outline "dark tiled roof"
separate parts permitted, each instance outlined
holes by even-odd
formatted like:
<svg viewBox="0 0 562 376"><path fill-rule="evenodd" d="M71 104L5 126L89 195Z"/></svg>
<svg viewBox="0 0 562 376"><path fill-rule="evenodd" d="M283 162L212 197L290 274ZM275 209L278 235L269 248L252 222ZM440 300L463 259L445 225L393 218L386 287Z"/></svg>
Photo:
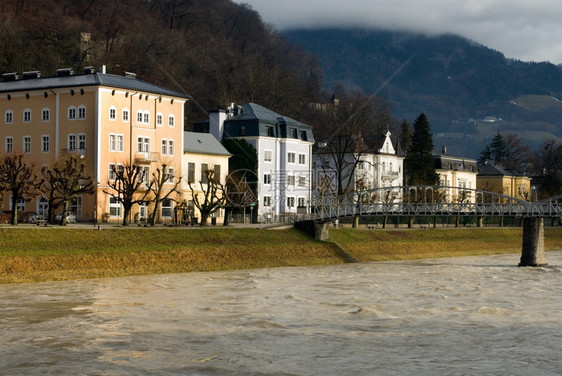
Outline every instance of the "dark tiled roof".
<svg viewBox="0 0 562 376"><path fill-rule="evenodd" d="M12 81L0 81L0 92L4 93L35 90L44 90L69 87L92 86L105 86L134 91L139 91L168 96L180 97L190 99L189 95L168 89L133 77L96 73L79 74L66 76L60 76L25 79L20 79Z"/></svg>
<svg viewBox="0 0 562 376"><path fill-rule="evenodd" d="M228 118L224 123L224 137L267 136L281 138L294 138L314 142L314 139L311 126L277 113L262 106L254 103L249 103L242 106L242 110L240 114ZM291 130L296 130L296 137L290 134ZM204 124L201 122L196 126L204 128Z"/></svg>
<svg viewBox="0 0 562 376"><path fill-rule="evenodd" d="M488 163L479 167L479 171L478 175L481 176L524 176L519 174L513 170L502 167L502 166L490 163Z"/></svg>

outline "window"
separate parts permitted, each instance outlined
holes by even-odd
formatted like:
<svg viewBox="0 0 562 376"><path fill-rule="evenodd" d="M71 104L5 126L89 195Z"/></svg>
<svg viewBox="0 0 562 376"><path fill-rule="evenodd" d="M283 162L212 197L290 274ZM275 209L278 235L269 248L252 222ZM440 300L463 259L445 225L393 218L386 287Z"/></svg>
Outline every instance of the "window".
<svg viewBox="0 0 562 376"><path fill-rule="evenodd" d="M86 119L86 107L82 105L78 107L78 119Z"/></svg>
<svg viewBox="0 0 562 376"><path fill-rule="evenodd" d="M195 164L190 162L189 164L188 162L188 169L187 182L191 184L195 182Z"/></svg>
<svg viewBox="0 0 562 376"><path fill-rule="evenodd" d="M112 197L110 197L110 201L109 205L110 211L110 216L115 217L120 217L121 215L121 204L116 198Z"/></svg>
<svg viewBox="0 0 562 376"><path fill-rule="evenodd" d="M5 140L5 152L8 153L12 153L13 151L13 138L11 137L6 137Z"/></svg>
<svg viewBox="0 0 562 376"><path fill-rule="evenodd" d="M245 126L240 126L239 131L239 136L245 136Z"/></svg>
<svg viewBox="0 0 562 376"><path fill-rule="evenodd" d="M30 153L31 151L31 136L24 136L23 139L23 147L24 153Z"/></svg>
<svg viewBox="0 0 562 376"><path fill-rule="evenodd" d="M50 137L47 135L43 135L41 139L42 139L41 147L41 151L44 153L46 153L50 151Z"/></svg>
<svg viewBox="0 0 562 376"><path fill-rule="evenodd" d="M67 146L69 151L73 151L76 150L76 135L74 134L70 134L68 135Z"/></svg>
<svg viewBox="0 0 562 376"><path fill-rule="evenodd" d="M143 119L143 115L142 111L138 111L137 114L137 123L141 123L142 125Z"/></svg>
<svg viewBox="0 0 562 376"><path fill-rule="evenodd" d="M42 121L49 121L50 119L50 109L48 108L43 108L42 111Z"/></svg>
<svg viewBox="0 0 562 376"><path fill-rule="evenodd" d="M150 152L150 139L146 137L138 137L137 142L137 151L140 152Z"/></svg>
<svg viewBox="0 0 562 376"><path fill-rule="evenodd" d="M148 166L141 166L139 169L139 177L142 181L145 186L148 186L150 178L150 167Z"/></svg>
<svg viewBox="0 0 562 376"><path fill-rule="evenodd" d="M217 165L214 165L214 179L218 182L220 182L221 176L221 166L219 164L215 164Z"/></svg>
<svg viewBox="0 0 562 376"><path fill-rule="evenodd" d="M124 110L123 108L122 115L122 119L124 122L128 122L129 120L129 111L126 107Z"/></svg>
<svg viewBox="0 0 562 376"><path fill-rule="evenodd" d="M23 113L23 119L25 123L27 123L31 122L31 110L29 109L25 109Z"/></svg>
<svg viewBox="0 0 562 376"><path fill-rule="evenodd" d="M362 161L358 161L357 166L358 170L364 170L364 162Z"/></svg>
<svg viewBox="0 0 562 376"><path fill-rule="evenodd" d="M287 200L287 207L289 208L293 208L295 205L295 198L293 197L288 197Z"/></svg>
<svg viewBox="0 0 562 376"><path fill-rule="evenodd" d="M143 115L143 120L145 124L149 124L150 120L150 116L149 112L144 112Z"/></svg>
<svg viewBox="0 0 562 376"><path fill-rule="evenodd" d="M173 167L169 167L167 170L167 176L168 174L167 181L168 183L173 184L174 182L174 169Z"/></svg>
<svg viewBox="0 0 562 376"><path fill-rule="evenodd" d="M109 119L112 120L116 120L116 108L113 106L111 106L109 110Z"/></svg>
<svg viewBox="0 0 562 376"><path fill-rule="evenodd" d="M300 207L305 207L305 199L304 197L300 197L298 198L298 202L297 206Z"/></svg>
<svg viewBox="0 0 562 376"><path fill-rule="evenodd" d="M172 217L173 211L173 200L168 198L163 200L161 206L162 204L162 211L161 216L164 217Z"/></svg>
<svg viewBox="0 0 562 376"><path fill-rule="evenodd" d="M307 132L306 131L302 131L300 132L301 136L301 140L305 141L309 141L308 140Z"/></svg>
<svg viewBox="0 0 562 376"><path fill-rule="evenodd" d="M287 156L288 162L289 163L295 163L295 153L291 152L289 153L288 154L288 158Z"/></svg>
<svg viewBox="0 0 562 376"><path fill-rule="evenodd" d="M299 164L301 165L305 165L306 161L306 154L299 154Z"/></svg>
<svg viewBox="0 0 562 376"><path fill-rule="evenodd" d="M86 148L86 135L84 134L79 134L78 137L78 149L82 151L84 151Z"/></svg>
<svg viewBox="0 0 562 376"><path fill-rule="evenodd" d="M70 120L72 120L76 119L76 108L73 106L72 106L68 108L68 119Z"/></svg>
<svg viewBox="0 0 562 376"><path fill-rule="evenodd" d="M166 155L167 153L167 141L166 139L162 139L161 144L161 151L162 155Z"/></svg>
<svg viewBox="0 0 562 376"><path fill-rule="evenodd" d="M292 175L288 176L287 177L287 184L290 186L294 186L295 184L295 176L290 176Z"/></svg>
<svg viewBox="0 0 562 376"><path fill-rule="evenodd" d="M297 129L295 128L291 128L290 130L291 138L297 139L298 138L297 134Z"/></svg>
<svg viewBox="0 0 562 376"><path fill-rule="evenodd" d="M306 177L303 176L299 176L298 179L298 186L301 187L305 187L306 185Z"/></svg>
<svg viewBox="0 0 562 376"><path fill-rule="evenodd" d="M16 204L18 212L25 212L25 201L23 198L19 198L21 199L18 199L17 204ZM13 203L12 195L10 195L9 200L9 210L13 209L12 208L12 201Z"/></svg>
<svg viewBox="0 0 562 376"><path fill-rule="evenodd" d="M116 149L116 135L114 134L110 134L109 137L109 151L115 151Z"/></svg>
<svg viewBox="0 0 562 376"><path fill-rule="evenodd" d="M272 151L270 150L265 150L264 153L264 161L267 162L271 162L272 160Z"/></svg>
<svg viewBox="0 0 562 376"><path fill-rule="evenodd" d="M271 175L269 174L264 174L264 184L271 184Z"/></svg>
<svg viewBox="0 0 562 376"><path fill-rule="evenodd" d="M274 137L274 130L272 126L266 126L266 135L269 137Z"/></svg>
<svg viewBox="0 0 562 376"><path fill-rule="evenodd" d="M7 110L5 113L5 122L6 124L10 124L13 123L13 112L11 110Z"/></svg>
<svg viewBox="0 0 562 376"><path fill-rule="evenodd" d="M168 122L169 127L174 127L175 125L175 119L174 115L169 115Z"/></svg>
<svg viewBox="0 0 562 376"><path fill-rule="evenodd" d="M201 183L203 184L207 184L208 180L207 178L208 164L204 163L202 164L201 165Z"/></svg>
<svg viewBox="0 0 562 376"><path fill-rule="evenodd" d="M163 124L163 117L162 113L158 113L156 117L156 122L158 126L162 126Z"/></svg>
<svg viewBox="0 0 562 376"><path fill-rule="evenodd" d="M116 169L115 164L110 163L108 169L108 178L111 182L112 181L116 179Z"/></svg>
<svg viewBox="0 0 562 376"><path fill-rule="evenodd" d="M116 148L117 146L117 151L122 152L124 149L124 136L120 134L121 135L117 135L117 143Z"/></svg>
<svg viewBox="0 0 562 376"><path fill-rule="evenodd" d="M168 140L168 155L174 155L174 140Z"/></svg>
<svg viewBox="0 0 562 376"><path fill-rule="evenodd" d="M263 203L264 207L271 207L271 196L264 196L263 199Z"/></svg>
<svg viewBox="0 0 562 376"><path fill-rule="evenodd" d="M80 217L82 212L82 196L80 195L72 199L70 203L69 210L77 216L75 217Z"/></svg>

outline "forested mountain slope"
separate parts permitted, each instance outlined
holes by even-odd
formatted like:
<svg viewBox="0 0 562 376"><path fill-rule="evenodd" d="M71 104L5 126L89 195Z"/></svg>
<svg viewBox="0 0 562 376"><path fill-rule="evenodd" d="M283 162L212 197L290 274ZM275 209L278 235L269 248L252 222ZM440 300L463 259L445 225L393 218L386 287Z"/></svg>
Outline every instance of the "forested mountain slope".
<svg viewBox="0 0 562 376"><path fill-rule="evenodd" d="M417 34L371 30L341 29L318 29L314 30L287 30L282 33L288 40L319 56L325 75L324 87L332 88L339 83L349 88L360 88L368 93L376 93L387 98L391 103L393 116L399 120L405 119L411 122L423 111L431 123L437 147L440 143L455 145L456 153L475 156L499 129L502 133L518 132L533 145L549 137L562 136L562 107L558 100L562 95L562 68L549 63L523 62L505 58L501 53L454 35L429 36Z"/></svg>

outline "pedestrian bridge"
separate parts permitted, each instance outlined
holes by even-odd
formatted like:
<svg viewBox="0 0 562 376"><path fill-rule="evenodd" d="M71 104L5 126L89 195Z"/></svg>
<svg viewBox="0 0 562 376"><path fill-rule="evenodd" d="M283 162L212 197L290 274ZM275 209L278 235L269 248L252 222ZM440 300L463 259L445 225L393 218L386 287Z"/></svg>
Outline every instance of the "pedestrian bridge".
<svg viewBox="0 0 562 376"><path fill-rule="evenodd" d="M478 225L482 225L482 219L486 217L523 217L523 230L522 253L520 266L537 266L546 264L544 253L544 218L562 218L562 195L538 201L536 197L536 192L532 191L527 200L492 192L474 189L445 186L397 186L358 191L339 196L320 197L312 201L314 213L306 226L295 224L299 227L308 228L308 232L313 232L316 238L324 240L328 237L328 223L336 219L381 216L409 216L410 222L417 216L475 216L479 218Z"/></svg>
<svg viewBox="0 0 562 376"><path fill-rule="evenodd" d="M379 188L355 192L340 196L321 197L311 202L314 209L313 218L318 221L323 221L348 217L391 216L474 216L480 217L501 216L536 217L562 217L562 195L539 201L530 198L526 200L487 191L465 188L442 186L399 186L395 187Z"/></svg>

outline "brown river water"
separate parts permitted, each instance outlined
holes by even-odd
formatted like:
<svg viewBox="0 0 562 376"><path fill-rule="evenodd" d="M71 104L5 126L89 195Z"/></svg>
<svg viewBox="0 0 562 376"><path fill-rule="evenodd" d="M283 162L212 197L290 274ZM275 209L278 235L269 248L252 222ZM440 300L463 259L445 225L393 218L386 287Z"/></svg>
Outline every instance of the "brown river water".
<svg viewBox="0 0 562 376"><path fill-rule="evenodd" d="M58 282L0 285L0 375L352 375L558 375L562 373L562 252L547 252L548 266L539 268L518 268L520 254L397 262L350 264L336 266L280 268L221 272L160 275Z"/></svg>

